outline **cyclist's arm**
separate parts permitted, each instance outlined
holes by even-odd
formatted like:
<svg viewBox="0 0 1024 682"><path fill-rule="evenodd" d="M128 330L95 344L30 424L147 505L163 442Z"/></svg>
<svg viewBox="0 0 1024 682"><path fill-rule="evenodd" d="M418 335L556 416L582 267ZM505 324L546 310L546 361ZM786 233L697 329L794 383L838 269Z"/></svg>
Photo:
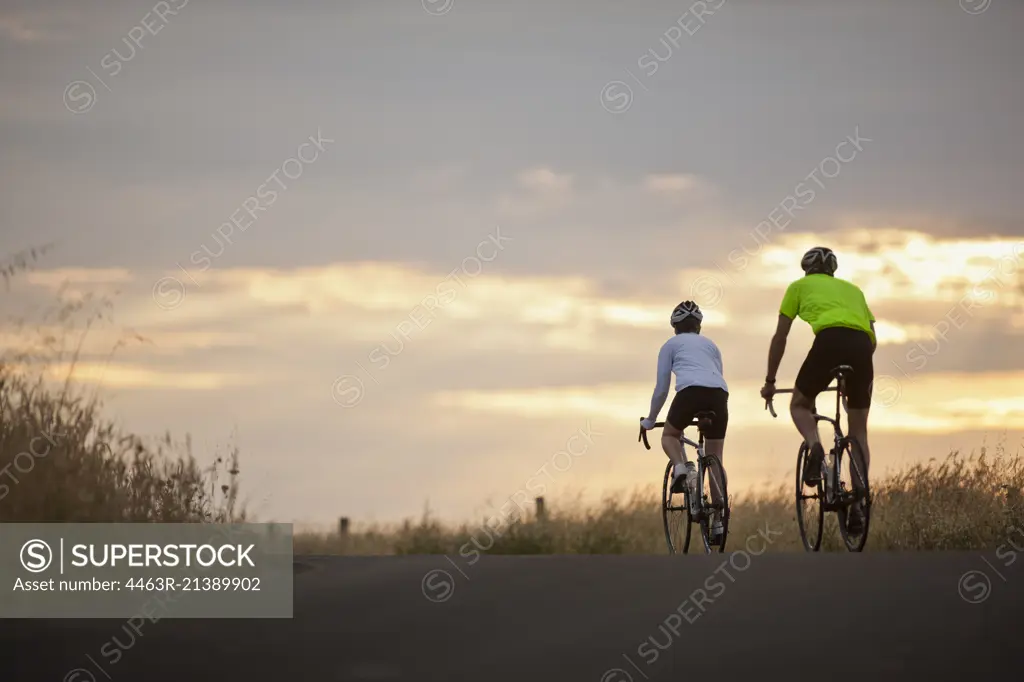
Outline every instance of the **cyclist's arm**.
<svg viewBox="0 0 1024 682"><path fill-rule="evenodd" d="M651 402L650 412L648 418L655 422L668 396L671 384L671 378L673 354L668 342L659 351L657 370L657 379Z"/></svg>
<svg viewBox="0 0 1024 682"><path fill-rule="evenodd" d="M788 286L780 306L776 332L773 337L770 344L766 377L766 384L775 380L777 371L784 355L787 339L792 323L799 311L799 298L800 279Z"/></svg>
<svg viewBox="0 0 1024 682"><path fill-rule="evenodd" d="M766 377L766 381L772 381L776 378L776 374L783 358L786 346L788 334L792 326L793 319L780 312L778 320L777 328L770 344Z"/></svg>

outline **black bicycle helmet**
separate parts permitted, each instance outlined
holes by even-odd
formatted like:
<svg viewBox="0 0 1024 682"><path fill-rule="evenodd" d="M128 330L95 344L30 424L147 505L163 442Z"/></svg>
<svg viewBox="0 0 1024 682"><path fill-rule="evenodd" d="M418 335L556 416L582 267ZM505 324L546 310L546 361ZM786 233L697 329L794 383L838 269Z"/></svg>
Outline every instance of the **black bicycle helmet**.
<svg viewBox="0 0 1024 682"><path fill-rule="evenodd" d="M837 259L833 251L826 247L817 246L807 251L803 256L801 260L801 267L806 274L813 274L820 273L829 275L833 275L837 268Z"/></svg>

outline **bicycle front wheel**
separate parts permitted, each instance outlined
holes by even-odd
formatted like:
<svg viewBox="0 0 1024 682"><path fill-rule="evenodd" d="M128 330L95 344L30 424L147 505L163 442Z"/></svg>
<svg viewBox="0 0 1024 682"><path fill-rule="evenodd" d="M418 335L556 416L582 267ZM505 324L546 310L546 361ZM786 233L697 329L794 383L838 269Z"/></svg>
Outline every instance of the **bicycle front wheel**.
<svg viewBox="0 0 1024 682"><path fill-rule="evenodd" d="M802 541L806 551L811 552L819 551L822 539L824 520L824 482L820 481L814 489L807 488L803 482L803 470L810 451L805 441L801 445L798 455L796 466L796 510L798 525Z"/></svg>
<svg viewBox="0 0 1024 682"><path fill-rule="evenodd" d="M677 493L673 494L671 490L674 466L671 460L666 467L663 484L663 496L662 511L665 534L669 554L685 554L688 549L691 533L689 513L685 495Z"/></svg>
<svg viewBox="0 0 1024 682"><path fill-rule="evenodd" d="M852 552L861 552L866 542L870 520L871 502L867 466L860 444L850 436L843 440L841 448L836 457L836 466L838 473L838 487L837 514L840 532L848 550ZM859 504L863 512L863 523L858 532L852 532L848 527L851 505Z"/></svg>

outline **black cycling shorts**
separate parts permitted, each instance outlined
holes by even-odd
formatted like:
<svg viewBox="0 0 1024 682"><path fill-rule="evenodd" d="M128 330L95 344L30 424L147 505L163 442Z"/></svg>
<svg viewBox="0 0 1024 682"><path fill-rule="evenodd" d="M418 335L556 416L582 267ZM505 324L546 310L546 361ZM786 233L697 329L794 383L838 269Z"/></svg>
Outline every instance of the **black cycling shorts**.
<svg viewBox="0 0 1024 682"><path fill-rule="evenodd" d="M699 386L688 386L677 392L670 407L667 417L667 422L681 431L686 427L691 425L697 412L706 411L711 411L715 412L710 428L704 432L705 439L725 439L728 421L728 392L720 388Z"/></svg>
<svg viewBox="0 0 1024 682"><path fill-rule="evenodd" d="M873 377L873 349L870 334L861 330L843 327L832 327L821 330L817 335L796 379L795 386L802 394L812 400L833 381L832 369L840 365L849 365L853 370L846 375L846 389L849 409L863 409L870 408Z"/></svg>

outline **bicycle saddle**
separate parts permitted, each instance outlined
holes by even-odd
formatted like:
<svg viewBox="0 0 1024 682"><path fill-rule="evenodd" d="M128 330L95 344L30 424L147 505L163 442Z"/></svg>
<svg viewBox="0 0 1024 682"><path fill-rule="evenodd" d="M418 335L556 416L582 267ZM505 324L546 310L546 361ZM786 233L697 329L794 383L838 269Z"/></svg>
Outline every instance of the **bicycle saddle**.
<svg viewBox="0 0 1024 682"><path fill-rule="evenodd" d="M695 421L700 429L705 429L710 426L711 422L715 416L715 411L700 411L695 414Z"/></svg>

